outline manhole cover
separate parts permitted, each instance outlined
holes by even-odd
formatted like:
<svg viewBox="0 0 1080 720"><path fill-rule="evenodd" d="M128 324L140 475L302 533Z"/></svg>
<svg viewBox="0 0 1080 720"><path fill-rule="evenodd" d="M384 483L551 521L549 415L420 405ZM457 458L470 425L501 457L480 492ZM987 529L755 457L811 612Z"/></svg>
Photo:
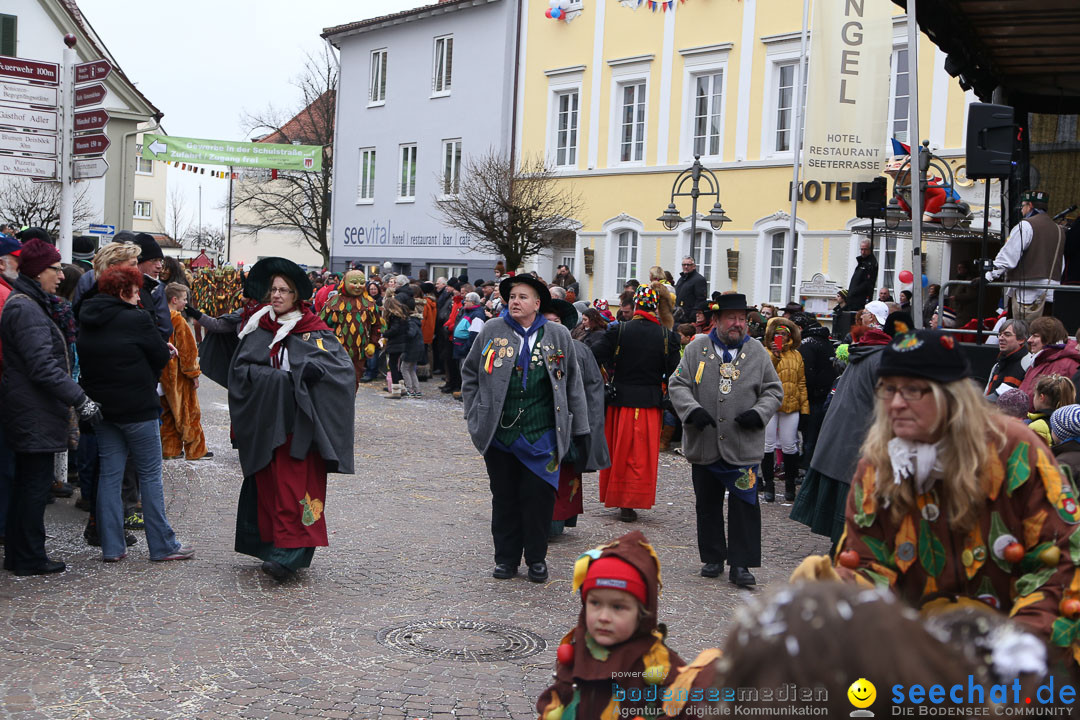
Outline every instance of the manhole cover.
<svg viewBox="0 0 1080 720"><path fill-rule="evenodd" d="M413 654L468 661L505 661L525 658L542 652L546 647L546 642L536 634L517 628L476 621L450 619L444 620L423 621L398 627L385 628L377 633L377 639L381 644Z"/></svg>

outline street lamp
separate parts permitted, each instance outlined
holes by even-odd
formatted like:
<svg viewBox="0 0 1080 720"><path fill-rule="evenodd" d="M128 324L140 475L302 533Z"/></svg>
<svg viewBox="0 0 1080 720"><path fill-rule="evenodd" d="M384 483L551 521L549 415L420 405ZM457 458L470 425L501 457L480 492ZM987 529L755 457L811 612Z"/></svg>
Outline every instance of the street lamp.
<svg viewBox="0 0 1080 720"><path fill-rule="evenodd" d="M680 214L674 202L675 197L689 196L692 200L691 212L689 218L691 225L691 243L696 236L697 218L697 204L699 196L715 197L716 201L708 215L704 218L714 230L720 230L725 223L731 221L722 208L719 197L718 184L715 174L700 163L700 155L695 155L694 164L679 174L673 183L671 201L668 206L657 220L663 224L666 229L673 230L686 220ZM707 190L700 189L700 183L703 178L709 186ZM689 191L683 190L688 180L692 183Z"/></svg>

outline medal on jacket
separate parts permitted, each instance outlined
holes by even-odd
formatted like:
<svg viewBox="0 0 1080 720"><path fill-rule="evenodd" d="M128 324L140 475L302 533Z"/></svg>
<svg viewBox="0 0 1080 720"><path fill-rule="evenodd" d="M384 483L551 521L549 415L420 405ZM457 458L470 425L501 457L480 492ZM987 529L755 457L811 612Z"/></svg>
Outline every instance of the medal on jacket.
<svg viewBox="0 0 1080 720"><path fill-rule="evenodd" d="M719 368L720 377L719 388L720 393L725 395L730 393L732 389L734 381L738 380L740 373L739 369L732 363L722 363Z"/></svg>

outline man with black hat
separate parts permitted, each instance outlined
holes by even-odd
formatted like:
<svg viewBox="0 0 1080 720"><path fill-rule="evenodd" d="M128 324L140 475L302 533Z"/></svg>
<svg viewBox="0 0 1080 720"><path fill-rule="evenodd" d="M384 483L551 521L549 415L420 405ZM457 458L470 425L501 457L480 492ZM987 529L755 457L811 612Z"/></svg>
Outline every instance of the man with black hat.
<svg viewBox="0 0 1080 720"><path fill-rule="evenodd" d="M1012 228L1008 239L994 259L993 268L985 273L985 281L992 282L1004 276L1006 281L1022 283L1020 288L1007 288L1005 297L1009 304L1012 317L1030 322L1044 314L1045 304L1053 301L1053 291L1023 288L1024 281L1034 284L1058 284L1062 275L1065 232L1047 215L1048 193L1041 191L1028 191L1021 195L1021 211L1023 219Z"/></svg>
<svg viewBox="0 0 1080 720"><path fill-rule="evenodd" d="M506 299L508 312L485 323L462 365L462 396L468 430L477 449L484 455L492 494L492 532L495 548L495 566L492 576L500 580L515 576L523 554L531 582L547 581L547 537L558 485L559 463L574 444L584 458L590 430L582 380L577 363L577 351L567 328L547 321L539 309L551 301L547 286L527 273L504 279L500 284L500 295Z"/></svg>
<svg viewBox="0 0 1080 720"><path fill-rule="evenodd" d="M164 257L160 247L151 235L144 233L138 233L133 240L141 249L138 259L138 266L144 277L144 284L140 294L140 305L154 316L155 324L167 342L171 339L173 329L170 314L164 292L164 284L159 281Z"/></svg>
<svg viewBox="0 0 1080 720"><path fill-rule="evenodd" d="M764 428L780 407L784 390L768 353L761 343L747 336L747 306L744 294L725 294L709 306L717 320L707 336L697 336L686 346L682 361L669 382L669 397L684 426L683 454L692 465L692 478L696 499L697 529L702 577L719 577L726 559L730 566L729 580L742 588L756 583L748 568L760 566L760 542L761 520L757 489L758 472L765 440ZM727 540L724 532L723 506L725 491L730 495Z"/></svg>
<svg viewBox="0 0 1080 720"><path fill-rule="evenodd" d="M91 271L93 268L92 261L97 245L96 239L91 236L81 235L73 238L72 255L72 263L86 271Z"/></svg>

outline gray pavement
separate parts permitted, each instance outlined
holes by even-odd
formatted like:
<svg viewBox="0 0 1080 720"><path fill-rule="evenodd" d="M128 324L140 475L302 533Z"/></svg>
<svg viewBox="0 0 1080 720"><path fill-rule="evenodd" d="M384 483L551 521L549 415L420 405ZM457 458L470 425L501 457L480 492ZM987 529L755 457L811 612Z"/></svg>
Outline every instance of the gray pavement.
<svg viewBox="0 0 1080 720"><path fill-rule="evenodd" d="M81 536L86 516L65 499L47 509L48 554L69 564L58 576L25 578L0 573L0 713L9 718L269 718L534 718L533 703L550 681L557 643L576 621L580 601L570 593L571 566L580 553L636 527L654 543L662 563L661 621L669 624L669 644L687 659L723 640L731 613L749 591L699 576L689 466L678 455L662 453L657 505L629 526L597 502L596 475L585 475L585 515L549 548L549 583L491 579L490 502L483 462L468 440L458 403L425 382L423 400L388 400L373 386L362 386L356 400L356 475L331 475L326 511L331 547L317 550L312 567L282 585L262 575L256 560L232 551L235 504L241 480L236 454L229 446L225 390L207 380L200 390L205 430L216 457L202 462L168 461L164 467L168 515L181 540L196 545L196 558L187 562L149 563L143 538L122 563L106 565ZM784 580L802 557L827 550L827 541L786 518L790 508L778 504L764 507L763 557L756 592ZM423 631L408 627L420 622L435 626Z"/></svg>

